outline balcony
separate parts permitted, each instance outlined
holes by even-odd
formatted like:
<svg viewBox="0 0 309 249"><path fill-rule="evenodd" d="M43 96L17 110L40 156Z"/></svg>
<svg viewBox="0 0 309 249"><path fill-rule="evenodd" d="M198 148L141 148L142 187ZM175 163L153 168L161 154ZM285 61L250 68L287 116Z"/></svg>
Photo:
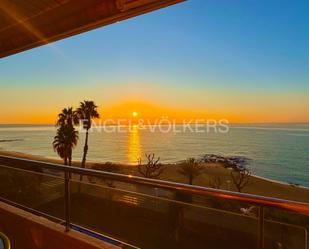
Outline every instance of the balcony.
<svg viewBox="0 0 309 249"><path fill-rule="evenodd" d="M227 248L233 249L262 248L271 248L308 249L309 204L259 196L231 192L158 180L153 180L137 177L93 170L15 158L0 155L0 178L1 190L0 197L1 201L47 219L62 226L63 231L75 231L101 240L122 248L145 248L149 249L164 248L212 248L216 249ZM80 175L83 175L83 181L80 181Z"/></svg>

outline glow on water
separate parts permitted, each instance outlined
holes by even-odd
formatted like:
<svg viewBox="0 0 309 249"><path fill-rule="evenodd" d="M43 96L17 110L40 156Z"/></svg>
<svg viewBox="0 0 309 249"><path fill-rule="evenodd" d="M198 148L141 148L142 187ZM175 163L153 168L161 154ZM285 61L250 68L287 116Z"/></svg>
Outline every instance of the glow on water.
<svg viewBox="0 0 309 249"><path fill-rule="evenodd" d="M221 134L213 132L207 133L194 133L190 132L180 133L167 132L163 133L158 131L152 132L147 129L139 129L133 126L126 132L99 132L95 130L89 135L89 152L88 159L92 161L99 161L104 162L108 161L125 163L136 165L137 158L143 157L144 153L154 153L161 158L162 162L174 162L190 157L196 157L208 153L245 156L251 159L250 166L254 174L276 180L297 183L309 187L309 155L308 151L309 145L309 124L289 125L276 124L270 125L254 124L250 125L231 125L229 133ZM47 157L58 158L52 148L52 142L55 132L55 126L7 126L0 126L0 149L22 152ZM83 150L84 134L80 133L80 142L73 153L73 160L81 160Z"/></svg>

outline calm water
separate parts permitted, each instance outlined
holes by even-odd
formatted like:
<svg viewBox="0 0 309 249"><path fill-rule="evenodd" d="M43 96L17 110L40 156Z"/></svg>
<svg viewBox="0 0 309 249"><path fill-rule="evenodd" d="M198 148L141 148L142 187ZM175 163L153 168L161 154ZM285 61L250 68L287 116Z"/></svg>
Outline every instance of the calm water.
<svg viewBox="0 0 309 249"><path fill-rule="evenodd" d="M146 153L154 153L162 158L162 162L173 162L185 159L187 157L196 157L208 153L245 156L250 158L250 167L255 175L281 181L297 183L309 187L309 124L289 125L274 125L231 125L229 132L225 134L221 134L213 132L205 133L194 133L190 132L178 133L171 132L163 133L157 131L153 133L148 129L141 130L134 128L130 131L118 133L110 133L94 131L90 134L89 145L89 154L88 159L94 161L104 161L121 162L134 164L137 158ZM22 152L46 157L57 158L57 156L53 150L51 145L55 131L54 126L6 126L2 125L0 128L0 149ZM73 153L74 160L79 160L82 155L82 147L84 140L84 134L80 134L80 140L79 144ZM16 141L5 141L16 139Z"/></svg>

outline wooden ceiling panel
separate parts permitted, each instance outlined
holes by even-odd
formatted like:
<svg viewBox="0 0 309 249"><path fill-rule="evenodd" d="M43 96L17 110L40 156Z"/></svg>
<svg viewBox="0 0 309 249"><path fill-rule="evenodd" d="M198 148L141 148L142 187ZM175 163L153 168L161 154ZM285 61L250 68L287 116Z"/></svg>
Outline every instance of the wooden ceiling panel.
<svg viewBox="0 0 309 249"><path fill-rule="evenodd" d="M26 0L0 0L0 58L42 45L61 39L83 32L145 13L174 4L181 2L186 0Z"/></svg>

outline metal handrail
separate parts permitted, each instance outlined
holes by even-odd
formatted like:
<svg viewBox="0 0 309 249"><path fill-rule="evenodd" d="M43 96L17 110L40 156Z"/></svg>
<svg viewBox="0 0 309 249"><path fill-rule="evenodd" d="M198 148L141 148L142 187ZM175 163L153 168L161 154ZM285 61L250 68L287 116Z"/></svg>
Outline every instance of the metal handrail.
<svg viewBox="0 0 309 249"><path fill-rule="evenodd" d="M204 196L210 196L222 199L239 201L253 204L259 206L279 208L307 215L309 215L309 203L300 202L287 200L244 193L240 193L224 190L220 190L206 187L189 185L185 184L154 179L150 179L134 176L89 169L79 168L78 167L66 166L58 164L19 158L6 156L0 156L0 163L14 168L31 169L35 168L38 169L49 169L58 171L85 175L105 178L133 184L139 184L151 187L184 192Z"/></svg>
<svg viewBox="0 0 309 249"><path fill-rule="evenodd" d="M89 169L80 168L45 162L0 155L0 165L7 167L41 173L43 169L53 170L64 173L65 195L65 223L66 231L69 231L71 227L70 212L70 187L71 179L70 175L73 173L82 175L100 177L133 184L138 184L154 188L161 188L172 191L175 191L209 197L209 196L226 200L234 200L252 204L258 207L258 249L264 249L264 207L273 207L287 210L303 214L309 216L309 203L306 203L261 196L250 194L239 193L223 190L214 189L205 187L188 185L179 183L145 178L134 176ZM307 238L305 238L305 249L307 249Z"/></svg>

